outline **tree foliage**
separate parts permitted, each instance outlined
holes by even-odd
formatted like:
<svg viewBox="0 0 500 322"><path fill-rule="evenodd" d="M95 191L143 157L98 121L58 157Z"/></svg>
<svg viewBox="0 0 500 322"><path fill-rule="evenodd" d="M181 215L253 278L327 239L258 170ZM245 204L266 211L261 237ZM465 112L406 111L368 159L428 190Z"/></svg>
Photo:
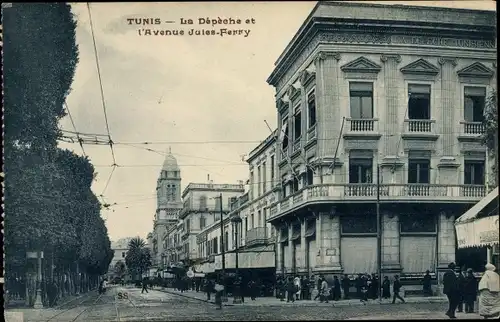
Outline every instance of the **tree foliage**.
<svg viewBox="0 0 500 322"><path fill-rule="evenodd" d="M494 155L498 153L498 143L497 139L498 133L498 124L497 101L497 92L495 88L488 95L486 101L485 111L484 126L485 131L482 139L483 143L487 146L491 154ZM498 186L498 164L493 164L492 170L493 179L489 181L491 185Z"/></svg>
<svg viewBox="0 0 500 322"><path fill-rule="evenodd" d="M124 262L122 261L118 261L115 265L114 269L114 273L116 277L121 278L122 278L125 276L126 272L126 267Z"/></svg>
<svg viewBox="0 0 500 322"><path fill-rule="evenodd" d="M75 39L75 22L69 5L64 3L13 3L11 8L3 9L4 51L5 157L5 242L7 273L10 265L12 269L24 266L27 251L42 250L53 254L56 266L68 267L78 262L88 273L99 274L105 273L113 255L105 223L100 215L101 204L90 189L96 172L88 159L57 147L57 139L60 134L58 123L65 114L63 104L69 92L78 59L78 51Z"/></svg>
<svg viewBox="0 0 500 322"><path fill-rule="evenodd" d="M142 239L137 237L130 240L127 253L125 259L126 264L129 271L132 276L136 278L142 276L142 273L146 272L152 265L152 257L149 249L146 245L146 242Z"/></svg>

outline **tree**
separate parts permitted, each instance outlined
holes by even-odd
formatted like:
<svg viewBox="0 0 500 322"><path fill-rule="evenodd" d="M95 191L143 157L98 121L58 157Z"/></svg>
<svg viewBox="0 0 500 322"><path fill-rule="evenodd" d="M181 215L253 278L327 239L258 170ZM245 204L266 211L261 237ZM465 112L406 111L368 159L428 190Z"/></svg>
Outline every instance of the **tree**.
<svg viewBox="0 0 500 322"><path fill-rule="evenodd" d="M491 155L495 157L495 161L492 167L492 174L493 178L489 180L492 186L498 186L498 124L497 101L497 92L494 88L488 95L486 100L485 109L484 128L485 130L482 139L483 144L487 146L489 150Z"/></svg>
<svg viewBox="0 0 500 322"><path fill-rule="evenodd" d="M126 271L126 267L124 262L120 260L115 264L114 271L115 276L121 279L125 276Z"/></svg>
<svg viewBox="0 0 500 322"><path fill-rule="evenodd" d="M142 239L139 236L130 240L128 250L125 259L126 264L131 274L135 278L142 277L142 274L150 268L152 264L152 259L150 251L148 247L146 247L146 242Z"/></svg>

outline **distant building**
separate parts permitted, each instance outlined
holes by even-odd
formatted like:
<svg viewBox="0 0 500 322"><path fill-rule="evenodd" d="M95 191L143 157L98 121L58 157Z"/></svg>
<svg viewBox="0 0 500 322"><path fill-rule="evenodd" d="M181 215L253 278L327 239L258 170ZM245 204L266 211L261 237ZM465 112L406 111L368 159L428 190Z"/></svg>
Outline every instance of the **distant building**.
<svg viewBox="0 0 500 322"><path fill-rule="evenodd" d="M380 248L382 274L401 274L404 280L414 278L417 284L425 270L430 270L439 281L448 264L456 259L456 242L453 221L487 194L486 177L488 158L479 137L484 131L482 123L487 94L496 84L496 12L490 11L342 2L319 2L280 56L267 83L275 87L279 138L277 157L279 175L283 188L280 198L271 207L268 220L277 230L277 272L284 274L321 274L330 279L335 274L376 273L378 265L378 252ZM380 195L381 228L376 224L376 196ZM377 244L377 233L382 235L381 245Z"/></svg>
<svg viewBox="0 0 500 322"><path fill-rule="evenodd" d="M235 273L236 265L235 249L238 248L238 272L247 280L252 277L271 283L274 278L275 270L275 254L274 250L275 232L272 226L268 221L269 211L269 206L277 200L280 187L276 166L276 131L275 131L253 150L249 154L247 161L249 165L249 191L237 198L231 205L229 214L224 220L223 225L224 229L225 259L226 263L225 268L227 273ZM201 263L196 266L196 271L207 273L220 272L222 268L221 225L220 221L207 225L197 236L198 252ZM238 226L230 219L238 215L242 221Z"/></svg>
<svg viewBox="0 0 500 322"><path fill-rule="evenodd" d="M153 225L153 230L148 237L148 243L150 243L152 252L153 268L160 269L166 267L166 251L164 241L168 228L177 224L179 212L182 208L181 193L181 172L176 159L172 154L170 148L164 161L157 183L157 208Z"/></svg>
<svg viewBox="0 0 500 322"><path fill-rule="evenodd" d="M168 256L170 265L174 265L180 261L188 265L198 260L198 252L197 235L206 227L211 225L215 222L220 220L221 208L226 218L230 208L231 203L235 201L237 197L244 193L244 186L241 184L215 184L211 182L207 183L189 183L182 193L183 201L183 208L179 215L179 220L175 228L168 229L168 233L165 237L166 247L169 251ZM221 205L220 194L222 194L222 208Z"/></svg>
<svg viewBox="0 0 500 322"><path fill-rule="evenodd" d="M113 276L114 276L115 268L116 264L120 261L124 263L126 268L126 264L125 260L128 249L129 241L136 237L125 237L127 238L122 238L115 242L111 242L111 249L113 250L114 254L114 255L108 269L108 275Z"/></svg>

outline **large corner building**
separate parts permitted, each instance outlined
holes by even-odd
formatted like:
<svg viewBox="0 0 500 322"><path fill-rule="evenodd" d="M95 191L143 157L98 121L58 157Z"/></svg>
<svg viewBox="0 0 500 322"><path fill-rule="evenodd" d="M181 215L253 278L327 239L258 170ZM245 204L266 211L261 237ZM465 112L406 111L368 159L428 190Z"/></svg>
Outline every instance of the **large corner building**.
<svg viewBox="0 0 500 322"><path fill-rule="evenodd" d="M279 199L271 205L268 220L276 229L276 272L286 274L322 274L326 277L336 274L376 273L378 264L376 206L378 181L381 213L381 260L383 274L401 274L405 279L429 270L438 278L449 263L455 260L456 246L453 220L487 194L488 157L480 138L486 97L496 83L496 13L489 11L349 3L320 2L313 10L277 61L268 83L275 87L279 138L276 154L280 179L284 188Z"/></svg>

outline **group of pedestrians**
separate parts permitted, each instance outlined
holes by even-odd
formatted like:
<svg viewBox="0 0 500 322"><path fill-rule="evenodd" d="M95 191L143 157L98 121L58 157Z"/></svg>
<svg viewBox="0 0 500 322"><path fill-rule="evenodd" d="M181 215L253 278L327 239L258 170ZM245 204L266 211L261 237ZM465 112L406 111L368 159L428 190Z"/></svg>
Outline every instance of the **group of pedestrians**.
<svg viewBox="0 0 500 322"><path fill-rule="evenodd" d="M500 316L500 280L499 276L495 271L496 267L490 263L485 266L486 270L478 284L471 268L466 271L460 270L457 274L455 262L448 265L448 270L443 277L443 293L447 296L449 304L446 314L451 320L456 318L455 312L464 312L467 313L474 313L474 307L479 294L479 314L485 318L491 318Z"/></svg>

